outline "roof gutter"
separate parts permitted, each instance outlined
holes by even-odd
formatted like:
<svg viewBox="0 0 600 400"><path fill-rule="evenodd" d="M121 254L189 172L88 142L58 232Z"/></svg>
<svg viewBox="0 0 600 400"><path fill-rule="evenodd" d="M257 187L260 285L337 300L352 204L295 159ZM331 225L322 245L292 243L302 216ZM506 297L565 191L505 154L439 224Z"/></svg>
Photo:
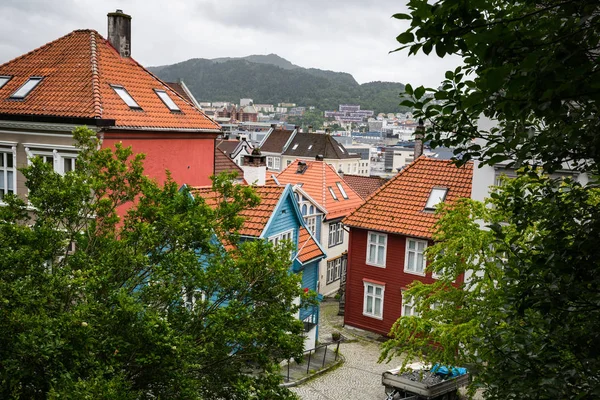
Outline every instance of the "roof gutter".
<svg viewBox="0 0 600 400"><path fill-rule="evenodd" d="M0 120L4 120L28 122L51 123L61 124L84 125L103 127L111 127L115 125L116 121L113 119L91 118L81 117L70 117L46 115L20 114L0 114Z"/></svg>

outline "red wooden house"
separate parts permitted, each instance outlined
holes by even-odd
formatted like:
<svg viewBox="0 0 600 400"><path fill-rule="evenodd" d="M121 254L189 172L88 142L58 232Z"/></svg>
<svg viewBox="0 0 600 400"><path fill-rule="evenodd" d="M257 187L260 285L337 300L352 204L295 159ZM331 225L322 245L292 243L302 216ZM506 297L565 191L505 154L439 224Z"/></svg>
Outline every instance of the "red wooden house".
<svg viewBox="0 0 600 400"><path fill-rule="evenodd" d="M441 202L450 203L459 198L469 198L471 194L473 167L471 162L459 169L451 161L434 159L422 156L407 167L370 197L364 204L343 220L344 225L350 228L347 273L345 313L344 320L346 325L387 335L394 322L402 315L413 315L415 311L412 304L403 300L402 292L416 279L431 284L436 277L426 271L426 261L424 251L432 242L433 229L438 217L435 213L435 206ZM462 277L458 277L457 284L461 283Z"/></svg>

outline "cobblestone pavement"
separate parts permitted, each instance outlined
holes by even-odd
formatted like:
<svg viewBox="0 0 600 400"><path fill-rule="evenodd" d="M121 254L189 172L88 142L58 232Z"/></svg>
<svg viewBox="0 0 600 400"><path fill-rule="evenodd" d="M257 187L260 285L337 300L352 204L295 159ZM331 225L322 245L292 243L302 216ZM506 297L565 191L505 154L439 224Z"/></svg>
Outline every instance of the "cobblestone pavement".
<svg viewBox="0 0 600 400"><path fill-rule="evenodd" d="M342 318L336 316L337 310L337 304L333 302L324 302L321 308L320 333L321 339L335 330L339 330L344 335L356 341L342 343L340 350L346 361L337 369L315 378L301 385L290 389L304 400L340 400L344 399L363 400L376 400L385 399L384 388L381 384L381 373L398 365L401 360L387 364L377 364L380 343L374 340L362 337L351 330L341 327Z"/></svg>

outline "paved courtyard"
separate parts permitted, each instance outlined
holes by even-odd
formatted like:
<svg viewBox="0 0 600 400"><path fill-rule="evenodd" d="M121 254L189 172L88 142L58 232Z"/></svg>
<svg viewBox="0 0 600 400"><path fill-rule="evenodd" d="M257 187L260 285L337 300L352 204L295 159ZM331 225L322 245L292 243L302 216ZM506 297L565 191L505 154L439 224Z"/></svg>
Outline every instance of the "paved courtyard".
<svg viewBox="0 0 600 400"><path fill-rule="evenodd" d="M299 386L290 389L303 399L308 400L340 400L344 399L365 400L377 400L386 398L381 381L381 375L385 370L395 367L400 361L385 364L377 364L380 343L374 340L362 337L358 334L354 335L352 330L341 328L342 318L337 316L337 303L331 301L321 304L320 337L325 338L333 331L337 330L355 341L342 343L339 350L345 358L345 363L338 368L323 375L315 378Z"/></svg>

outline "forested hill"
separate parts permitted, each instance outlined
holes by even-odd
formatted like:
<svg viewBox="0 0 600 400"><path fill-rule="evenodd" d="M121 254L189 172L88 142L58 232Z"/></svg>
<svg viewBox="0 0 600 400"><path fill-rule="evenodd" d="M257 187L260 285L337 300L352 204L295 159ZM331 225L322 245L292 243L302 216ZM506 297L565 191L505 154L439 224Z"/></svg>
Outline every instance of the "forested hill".
<svg viewBox="0 0 600 400"><path fill-rule="evenodd" d="M147 68L165 81L176 82L182 79L198 101L227 101L238 103L241 98L252 98L256 104L275 104L283 102L295 103L300 106L314 106L321 110L337 110L338 104L360 104L362 109L371 109L380 112L397 112L406 110L399 106L400 100L399 94L404 91L404 85L400 83L386 82L372 82L359 85L349 73L327 71L311 68L300 68L275 54L249 56L244 58L194 59L172 65Z"/></svg>

